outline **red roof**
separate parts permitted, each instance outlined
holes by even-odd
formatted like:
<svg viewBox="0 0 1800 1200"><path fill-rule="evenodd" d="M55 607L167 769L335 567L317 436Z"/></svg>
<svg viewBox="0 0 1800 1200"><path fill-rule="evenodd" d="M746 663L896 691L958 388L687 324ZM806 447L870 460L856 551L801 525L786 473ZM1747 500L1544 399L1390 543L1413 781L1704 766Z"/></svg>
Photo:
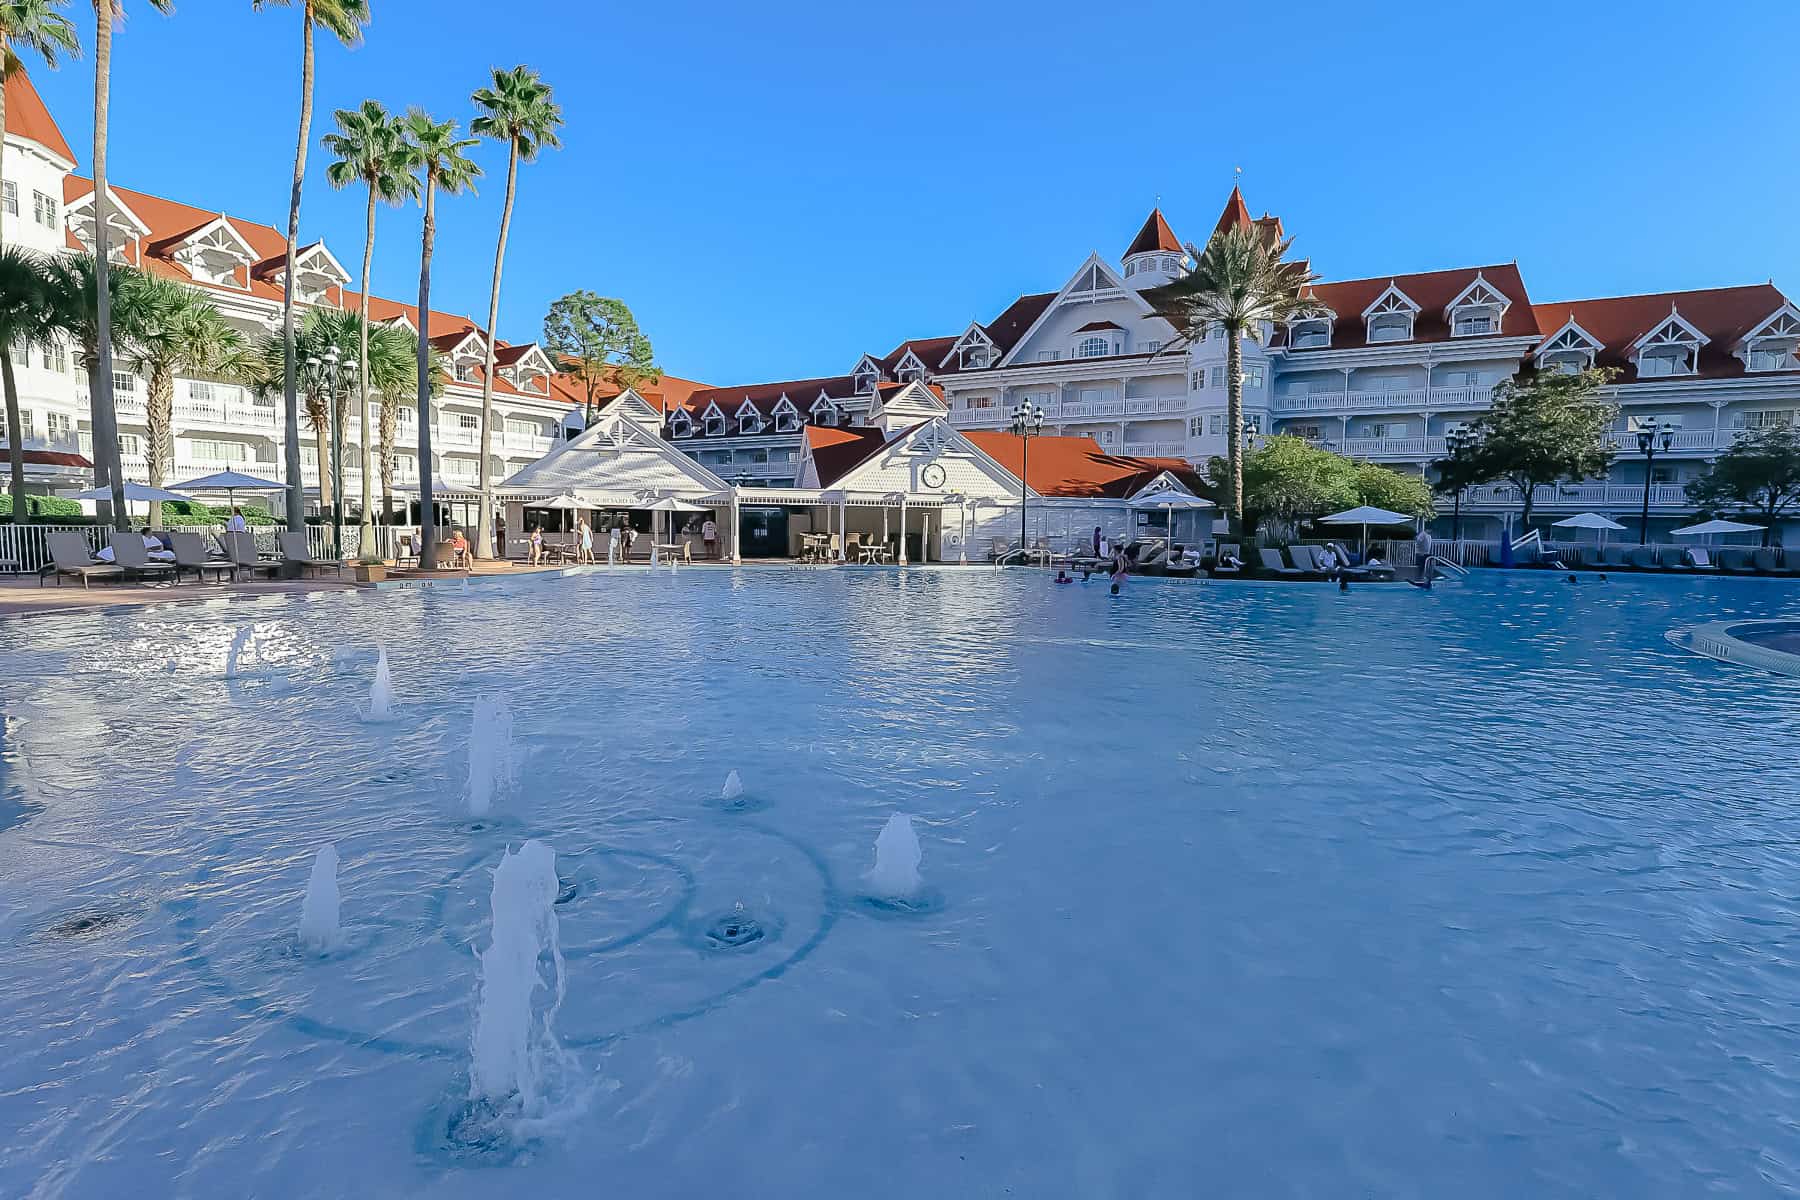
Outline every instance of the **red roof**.
<svg viewBox="0 0 1800 1200"><path fill-rule="evenodd" d="M1110 321L1094 321L1077 328L1077 333L1115 329L1123 329L1117 323Z"/></svg>
<svg viewBox="0 0 1800 1200"><path fill-rule="evenodd" d="M55 466L82 469L92 469L93 463L82 455L70 452L25 449L21 452L23 464L30 465ZM4 440L0 438L0 450L6 447Z"/></svg>
<svg viewBox="0 0 1800 1200"><path fill-rule="evenodd" d="M1213 232L1213 237L1232 228L1251 227L1254 223L1239 187L1234 186Z"/></svg>
<svg viewBox="0 0 1800 1200"><path fill-rule="evenodd" d="M6 113L5 132L36 142L72 164L76 161L75 156L23 68L8 73L4 87Z"/></svg>
<svg viewBox="0 0 1800 1200"><path fill-rule="evenodd" d="M1589 334L1603 342L1605 348L1596 354L1595 365L1621 368L1620 382L1636 381L1635 369L1628 356L1633 344L1668 318L1672 309L1711 340L1698 352L1697 375L1712 378L1743 376L1746 365L1731 352L1739 341L1788 301L1772 283L1542 304L1533 306L1537 324L1546 339L1562 328L1571 317Z"/></svg>
<svg viewBox="0 0 1800 1200"><path fill-rule="evenodd" d="M1311 293L1336 314L1330 350L1367 346L1367 327L1362 313L1392 285L1421 307L1414 321L1413 338L1406 344L1450 341L1451 333L1445 314L1446 307L1473 282L1478 274L1510 303L1497 336L1540 335L1540 326L1516 264L1503 264L1316 284ZM1475 341L1479 339L1465 338L1458 341Z"/></svg>
<svg viewBox="0 0 1800 1200"><path fill-rule="evenodd" d="M1027 484L1042 496L1126 498L1163 471L1168 472L1197 492L1204 483L1186 460L1107 455L1091 436L1040 436L1030 438ZM1017 478L1024 455L1021 439L1008 432L968 430L963 435Z"/></svg>
<svg viewBox="0 0 1800 1200"><path fill-rule="evenodd" d="M1136 254L1162 251L1179 253L1184 249L1158 207L1153 209L1138 233L1127 248L1123 257L1128 258Z"/></svg>
<svg viewBox="0 0 1800 1200"><path fill-rule="evenodd" d="M881 430L868 427L838 428L808 425L804 433L817 474L819 488L829 487L857 465L864 461L887 443Z"/></svg>

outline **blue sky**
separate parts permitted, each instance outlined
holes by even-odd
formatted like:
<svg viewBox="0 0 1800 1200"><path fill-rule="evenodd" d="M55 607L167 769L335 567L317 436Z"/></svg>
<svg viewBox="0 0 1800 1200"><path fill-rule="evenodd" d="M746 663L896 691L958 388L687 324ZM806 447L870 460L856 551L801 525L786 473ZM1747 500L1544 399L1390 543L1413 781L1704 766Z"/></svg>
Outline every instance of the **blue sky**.
<svg viewBox="0 0 1800 1200"><path fill-rule="evenodd" d="M535 337L548 301L578 287L622 297L635 309L669 372L720 384L843 372L859 355L991 317L1020 292L1057 289L1090 249L1116 259L1157 197L1183 238L1204 238L1240 166L1252 210L1274 210L1327 279L1518 260L1536 301L1765 281L1800 296L1800 143L1792 136L1790 84L1800 9L1779 2L1448 5L1205 6L1186 4L635 5L518 0L504 7L472 0L375 0L367 44L353 51L320 43L315 136L363 97L464 117L490 66L529 62L554 85L567 117L563 148L524 168L502 296L501 336ZM298 93L298 23L292 10L252 14L247 0L188 0L168 19L137 0L115 46L111 172L118 183L282 225ZM484 319L505 160L500 147L478 151L490 174L478 197L443 205L435 306ZM362 199L329 190L315 141L302 224L354 271L361 253ZM377 232L375 292L403 299L416 293L418 210L383 210ZM87 61L33 76L85 165L92 131ZM91 40L91 14L72 5Z"/></svg>

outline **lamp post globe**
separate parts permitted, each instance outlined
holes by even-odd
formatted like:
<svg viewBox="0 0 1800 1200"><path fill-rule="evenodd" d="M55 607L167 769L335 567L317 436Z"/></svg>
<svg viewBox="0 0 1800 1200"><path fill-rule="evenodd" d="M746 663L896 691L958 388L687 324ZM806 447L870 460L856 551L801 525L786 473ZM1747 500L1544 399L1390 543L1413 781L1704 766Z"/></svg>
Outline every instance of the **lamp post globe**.
<svg viewBox="0 0 1800 1200"><path fill-rule="evenodd" d="M1040 435L1044 421L1044 410L1033 400L1027 398L1020 401L1012 410L1010 431L1021 440L1021 534L1019 551L1022 561L1026 561L1028 537L1027 523L1029 487L1027 481L1030 438Z"/></svg>

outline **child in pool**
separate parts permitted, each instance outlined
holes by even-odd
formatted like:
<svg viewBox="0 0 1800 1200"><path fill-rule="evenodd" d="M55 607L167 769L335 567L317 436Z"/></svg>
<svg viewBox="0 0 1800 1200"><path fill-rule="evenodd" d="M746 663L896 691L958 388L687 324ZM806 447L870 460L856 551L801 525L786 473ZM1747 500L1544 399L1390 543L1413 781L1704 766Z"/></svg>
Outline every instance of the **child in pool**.
<svg viewBox="0 0 1800 1200"><path fill-rule="evenodd" d="M1066 571L1059 569L1056 577L1053 583L1060 584L1070 584L1074 582L1073 578L1066 573Z"/></svg>

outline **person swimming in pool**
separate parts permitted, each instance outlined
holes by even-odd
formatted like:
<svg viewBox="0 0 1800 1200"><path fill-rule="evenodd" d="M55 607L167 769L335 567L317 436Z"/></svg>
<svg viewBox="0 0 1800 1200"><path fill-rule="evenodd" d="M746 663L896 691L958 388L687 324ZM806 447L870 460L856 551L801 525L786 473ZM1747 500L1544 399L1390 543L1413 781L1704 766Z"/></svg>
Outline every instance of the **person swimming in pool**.
<svg viewBox="0 0 1800 1200"><path fill-rule="evenodd" d="M1067 572L1059 568L1057 575L1054 581L1057 584L1070 584L1074 582L1073 578L1067 574Z"/></svg>

